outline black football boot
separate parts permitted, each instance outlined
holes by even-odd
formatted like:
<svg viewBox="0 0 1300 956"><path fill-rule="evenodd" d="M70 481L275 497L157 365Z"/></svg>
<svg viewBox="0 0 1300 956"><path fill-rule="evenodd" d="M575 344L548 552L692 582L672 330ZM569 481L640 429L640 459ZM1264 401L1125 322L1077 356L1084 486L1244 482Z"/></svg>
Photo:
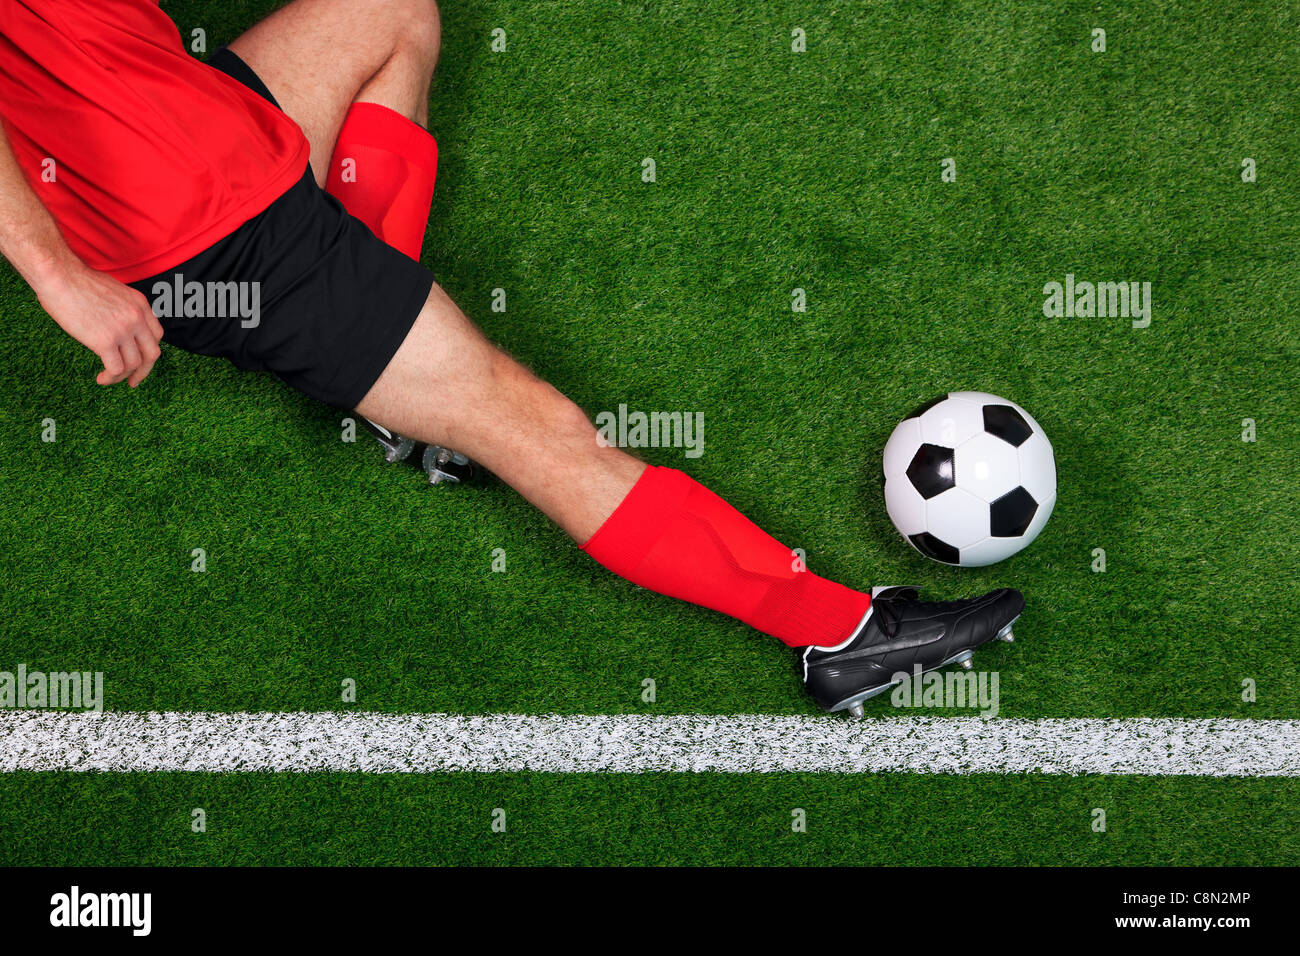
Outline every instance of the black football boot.
<svg viewBox="0 0 1300 956"><path fill-rule="evenodd" d="M462 454L440 446L424 445L420 457L421 465L427 476L430 484L472 482L480 479L482 468Z"/></svg>
<svg viewBox="0 0 1300 956"><path fill-rule="evenodd" d="M367 430L376 438L384 450L385 460L390 463L405 461L424 470L430 484L473 482L482 477L482 468L462 454L440 446L425 444L403 437L359 415Z"/></svg>
<svg viewBox="0 0 1300 956"><path fill-rule="evenodd" d="M409 458L415 446L414 440L400 436L384 427L362 416L358 415L366 428L383 447L385 460L390 463L402 461Z"/></svg>
<svg viewBox="0 0 1300 956"><path fill-rule="evenodd" d="M955 662L968 669L975 649L994 639L1012 642L1012 625L1024 609L1024 598L1019 591L1004 588L975 598L945 602L919 601L917 589L908 587L874 587L870 608L852 637L834 648L806 647L803 657L805 687L825 711L848 710L852 716L863 717L863 702L900 682L899 673L912 678L915 664L924 673Z"/></svg>

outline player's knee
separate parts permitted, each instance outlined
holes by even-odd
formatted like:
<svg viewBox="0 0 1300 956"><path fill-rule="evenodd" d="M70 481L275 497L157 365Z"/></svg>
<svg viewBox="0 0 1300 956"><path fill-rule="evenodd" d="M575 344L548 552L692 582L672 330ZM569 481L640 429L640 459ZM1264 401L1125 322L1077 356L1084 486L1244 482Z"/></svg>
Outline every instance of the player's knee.
<svg viewBox="0 0 1300 956"><path fill-rule="evenodd" d="M395 7L393 21L399 25L398 45L425 62L431 67L437 62L441 43L441 30L440 13L436 0L392 0Z"/></svg>

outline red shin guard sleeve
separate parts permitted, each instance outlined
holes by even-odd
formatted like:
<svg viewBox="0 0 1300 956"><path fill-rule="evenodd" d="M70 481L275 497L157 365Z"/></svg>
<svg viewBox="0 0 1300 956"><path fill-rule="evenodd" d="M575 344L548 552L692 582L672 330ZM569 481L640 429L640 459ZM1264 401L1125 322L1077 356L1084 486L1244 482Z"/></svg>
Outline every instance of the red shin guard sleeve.
<svg viewBox="0 0 1300 956"><path fill-rule="evenodd" d="M355 102L344 119L327 177L326 191L340 200L351 215L363 222L383 241L418 261L430 212L436 177L437 149L435 138L419 125L395 111L375 103Z"/></svg>
<svg viewBox="0 0 1300 956"><path fill-rule="evenodd" d="M640 586L728 614L792 646L838 644L845 640L860 622L870 603L870 596L798 568L795 555L718 496L680 471L651 465L582 550L606 568Z"/></svg>

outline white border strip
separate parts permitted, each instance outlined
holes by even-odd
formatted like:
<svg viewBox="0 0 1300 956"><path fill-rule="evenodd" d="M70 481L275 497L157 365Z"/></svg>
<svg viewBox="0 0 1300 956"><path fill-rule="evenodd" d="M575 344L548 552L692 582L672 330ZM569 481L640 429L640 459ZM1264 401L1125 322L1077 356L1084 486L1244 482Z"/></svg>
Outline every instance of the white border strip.
<svg viewBox="0 0 1300 956"><path fill-rule="evenodd" d="M131 712L92 713L0 711L0 771L225 772L282 771L353 771L378 773L489 772L667 772L1006 773L1240 776L1300 776L1300 721L1225 719L985 719L978 717L907 717L855 721L840 717L675 715L458 715L303 712L299 713Z"/></svg>

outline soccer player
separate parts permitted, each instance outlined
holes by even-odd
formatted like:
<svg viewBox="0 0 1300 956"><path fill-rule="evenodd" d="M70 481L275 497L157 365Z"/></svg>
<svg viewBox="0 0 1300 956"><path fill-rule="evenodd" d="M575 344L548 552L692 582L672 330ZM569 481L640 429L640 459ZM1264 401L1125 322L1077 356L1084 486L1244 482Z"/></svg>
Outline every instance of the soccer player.
<svg viewBox="0 0 1300 956"><path fill-rule="evenodd" d="M861 701L889 686L894 673L967 661L977 646L1008 633L1024 602L1012 589L950 603L923 603L910 588L855 590L806 571L791 551L682 471L648 465L600 440L586 415L562 394L493 346L438 286L419 258L434 186L437 148L425 125L429 90L440 47L440 18L434 0L294 0L202 63L186 52L177 28L152 0L0 0L0 251L27 281L54 322L99 358L98 384L140 386L160 354L159 341L271 373L315 399L358 413L397 434L469 454L555 521L593 560L638 585L726 613L803 651L805 686L823 708L861 713ZM257 289L255 313L202 314L146 297L177 282Z"/></svg>

